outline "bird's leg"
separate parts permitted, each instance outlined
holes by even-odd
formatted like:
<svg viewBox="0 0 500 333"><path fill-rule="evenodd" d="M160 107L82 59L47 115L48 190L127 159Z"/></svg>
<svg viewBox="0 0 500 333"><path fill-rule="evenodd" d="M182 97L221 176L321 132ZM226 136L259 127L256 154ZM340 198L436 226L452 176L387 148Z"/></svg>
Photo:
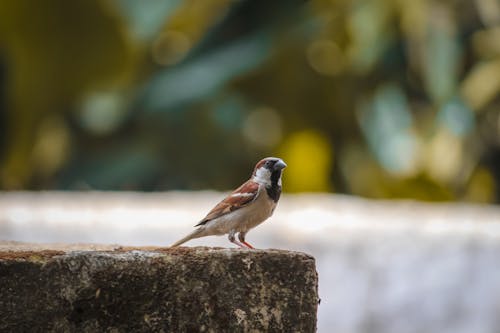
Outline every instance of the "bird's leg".
<svg viewBox="0 0 500 333"><path fill-rule="evenodd" d="M246 232L240 232L238 235L238 237L241 243L247 247L251 249L255 249L254 248L252 245L245 241Z"/></svg>
<svg viewBox="0 0 500 333"><path fill-rule="evenodd" d="M228 238L230 242L235 244L237 245L241 248L245 248L245 246L238 241L236 240L235 235L236 232L235 231L231 231L229 234Z"/></svg>

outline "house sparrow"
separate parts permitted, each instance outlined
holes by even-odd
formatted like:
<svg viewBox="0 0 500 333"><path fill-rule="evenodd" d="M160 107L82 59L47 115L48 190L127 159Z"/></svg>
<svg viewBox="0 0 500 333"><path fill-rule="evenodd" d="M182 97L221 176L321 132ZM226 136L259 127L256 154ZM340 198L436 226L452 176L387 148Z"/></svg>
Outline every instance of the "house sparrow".
<svg viewBox="0 0 500 333"><path fill-rule="evenodd" d="M282 185L281 177L283 169L287 166L282 159L272 157L268 157L263 159L256 164L251 178L235 190L219 203L196 225L197 229L171 246L176 247L192 239L198 238L211 235L221 235L228 234L229 241L243 248L245 247L253 249L252 245L245 241L245 236L248 231L264 221L273 214L275 208L280 197ZM238 234L238 240L236 240L236 234Z"/></svg>

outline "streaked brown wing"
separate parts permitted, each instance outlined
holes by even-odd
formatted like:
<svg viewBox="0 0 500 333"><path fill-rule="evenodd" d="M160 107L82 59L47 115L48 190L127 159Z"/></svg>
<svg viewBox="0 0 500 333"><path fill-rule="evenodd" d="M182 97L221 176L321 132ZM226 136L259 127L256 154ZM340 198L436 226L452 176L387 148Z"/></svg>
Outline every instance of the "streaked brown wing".
<svg viewBox="0 0 500 333"><path fill-rule="evenodd" d="M196 226L204 225L209 221L229 213L245 206L251 202L256 198L258 192L259 184L250 180L235 190L222 201L215 206L207 215L204 219L199 222Z"/></svg>

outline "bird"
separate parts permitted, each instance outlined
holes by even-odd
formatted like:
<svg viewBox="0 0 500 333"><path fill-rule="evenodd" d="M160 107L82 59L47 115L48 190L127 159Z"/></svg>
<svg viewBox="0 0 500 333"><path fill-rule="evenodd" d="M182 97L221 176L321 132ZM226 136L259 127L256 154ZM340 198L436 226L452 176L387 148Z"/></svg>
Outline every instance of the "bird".
<svg viewBox="0 0 500 333"><path fill-rule="evenodd" d="M282 190L282 174L287 165L282 159L275 157L266 157L258 162L255 166L251 177L244 183L216 205L199 223L195 225L196 229L188 235L171 245L170 247L176 247L190 240L197 238L214 235L223 235L228 234L228 238L230 242L242 248L255 249L252 245L245 241L245 237L248 231L260 224L270 217L273 213L280 198Z"/></svg>

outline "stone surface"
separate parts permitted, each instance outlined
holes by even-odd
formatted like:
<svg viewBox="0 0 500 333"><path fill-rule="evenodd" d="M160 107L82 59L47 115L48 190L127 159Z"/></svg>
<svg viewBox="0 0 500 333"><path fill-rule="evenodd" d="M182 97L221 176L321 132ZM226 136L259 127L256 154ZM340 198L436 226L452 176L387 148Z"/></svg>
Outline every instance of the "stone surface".
<svg viewBox="0 0 500 333"><path fill-rule="evenodd" d="M10 248L4 244L0 253L0 331L67 331L90 332L100 331L115 332L200 332L312 332L316 331L317 291L317 277L314 258L303 253L274 250L258 250L252 251L235 249L203 248L152 249L148 248L116 248L104 251L68 251L63 245L50 249L11 243Z"/></svg>

